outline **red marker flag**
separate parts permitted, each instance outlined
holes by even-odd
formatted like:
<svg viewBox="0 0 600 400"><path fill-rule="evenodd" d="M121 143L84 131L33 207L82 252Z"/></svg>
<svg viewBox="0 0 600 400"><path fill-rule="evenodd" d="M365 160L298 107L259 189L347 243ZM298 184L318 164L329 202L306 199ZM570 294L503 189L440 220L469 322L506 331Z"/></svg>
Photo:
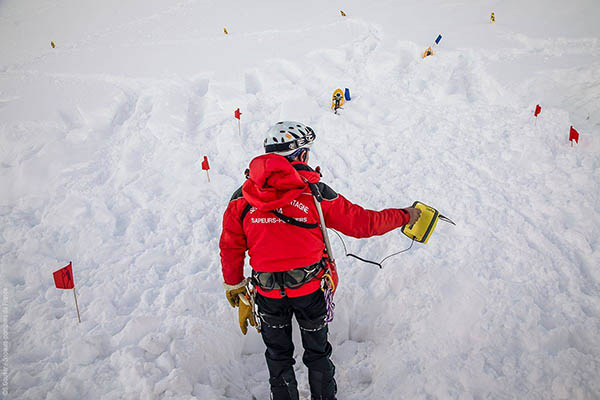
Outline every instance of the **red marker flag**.
<svg viewBox="0 0 600 400"><path fill-rule="evenodd" d="M206 170L208 182L210 182L209 172L208 172L210 168L207 156L204 156L204 160L202 162L202 169L205 170Z"/></svg>
<svg viewBox="0 0 600 400"><path fill-rule="evenodd" d="M72 269L72 261L68 265L60 269L53 273L56 288L61 289L73 289L74 285Z"/></svg>
<svg viewBox="0 0 600 400"><path fill-rule="evenodd" d="M77 298L75 289L74 284L72 268L72 261L68 265L54 272L53 275L55 283L56 288L61 289L73 289L73 291L77 313L78 318L78 322L81 323L80 314L78 306Z"/></svg>
<svg viewBox="0 0 600 400"><path fill-rule="evenodd" d="M541 112L541 108L539 104L537 104L535 109L534 116L537 117Z"/></svg>
<svg viewBox="0 0 600 400"><path fill-rule="evenodd" d="M238 118L238 131L241 137L241 113L239 108L235 110L234 115L237 120Z"/></svg>
<svg viewBox="0 0 600 400"><path fill-rule="evenodd" d="M570 130L569 139L571 142L571 146L573 139L577 144L578 142L579 134L571 125Z"/></svg>

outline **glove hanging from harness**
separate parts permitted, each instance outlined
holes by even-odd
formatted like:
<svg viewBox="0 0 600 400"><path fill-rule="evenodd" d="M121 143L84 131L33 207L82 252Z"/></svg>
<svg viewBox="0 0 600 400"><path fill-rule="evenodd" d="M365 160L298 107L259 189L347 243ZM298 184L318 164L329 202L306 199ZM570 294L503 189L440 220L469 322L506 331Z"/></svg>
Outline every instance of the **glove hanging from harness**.
<svg viewBox="0 0 600 400"><path fill-rule="evenodd" d="M236 308L239 304L239 299L238 295L241 294L246 293L247 289L248 279L245 279L235 285L229 285L223 282L223 285L226 291L226 297L232 307Z"/></svg>
<svg viewBox="0 0 600 400"><path fill-rule="evenodd" d="M257 320L254 310L254 296L248 291L243 294L239 294L239 302L238 317L241 331L245 336L247 333L248 323L252 326L256 328L260 334L260 327Z"/></svg>
<svg viewBox="0 0 600 400"><path fill-rule="evenodd" d="M248 324L256 328L259 333L260 331L260 327L257 321L254 309L254 291L248 287L249 279L245 279L235 285L223 284L225 288L227 298L232 307L238 307L238 317L240 329L245 336L246 336Z"/></svg>

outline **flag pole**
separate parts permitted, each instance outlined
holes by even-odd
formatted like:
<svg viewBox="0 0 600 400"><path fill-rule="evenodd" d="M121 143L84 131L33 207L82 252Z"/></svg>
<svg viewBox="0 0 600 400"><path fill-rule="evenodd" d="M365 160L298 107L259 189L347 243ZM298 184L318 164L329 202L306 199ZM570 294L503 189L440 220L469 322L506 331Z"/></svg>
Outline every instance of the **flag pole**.
<svg viewBox="0 0 600 400"><path fill-rule="evenodd" d="M81 323L80 315L80 311L79 311L77 299L75 287L73 287L73 291L75 302L77 313L78 318L78 322Z"/></svg>
<svg viewBox="0 0 600 400"><path fill-rule="evenodd" d="M210 171L206 170L208 181L209 183L210 181L209 172Z"/></svg>
<svg viewBox="0 0 600 400"><path fill-rule="evenodd" d="M238 128L239 134L241 137L241 121L242 120L238 119Z"/></svg>
<svg viewBox="0 0 600 400"><path fill-rule="evenodd" d="M537 117L536 115L535 120L534 127L537 123Z"/></svg>
<svg viewBox="0 0 600 400"><path fill-rule="evenodd" d="M573 147L573 140L570 140L571 143L571 147Z"/></svg>

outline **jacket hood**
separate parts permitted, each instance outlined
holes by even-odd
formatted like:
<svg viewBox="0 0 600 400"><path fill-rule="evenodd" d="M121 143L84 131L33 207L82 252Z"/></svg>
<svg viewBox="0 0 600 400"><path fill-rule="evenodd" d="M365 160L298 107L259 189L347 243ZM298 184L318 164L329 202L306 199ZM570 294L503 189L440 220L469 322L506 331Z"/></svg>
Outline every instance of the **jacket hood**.
<svg viewBox="0 0 600 400"><path fill-rule="evenodd" d="M308 187L308 183L315 183L319 181L321 175L306 164L298 161L291 163L283 156L276 154L266 154L257 157L252 160L249 167L249 177L242 187L243 196L252 206L262 211L268 211L283 207L302 194Z"/></svg>

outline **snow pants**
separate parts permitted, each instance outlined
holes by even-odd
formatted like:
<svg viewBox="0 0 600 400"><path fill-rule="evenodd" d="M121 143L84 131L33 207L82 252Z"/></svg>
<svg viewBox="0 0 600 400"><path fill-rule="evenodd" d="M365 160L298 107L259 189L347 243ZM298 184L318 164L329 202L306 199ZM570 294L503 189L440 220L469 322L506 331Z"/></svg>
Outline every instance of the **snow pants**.
<svg viewBox="0 0 600 400"><path fill-rule="evenodd" d="M300 327L302 342L304 349L303 362L308 368L308 376L312 400L335 400L335 395L337 388L334 376L335 368L330 359L332 347L327 339L328 327L325 321L326 307L324 296L320 289L308 295L295 298L272 299L257 294L256 301L261 322L261 335L267 348L265 355L270 377L272 400L297 400L299 396L293 366L295 362L293 357L294 347L292 340L292 317L294 314Z"/></svg>

